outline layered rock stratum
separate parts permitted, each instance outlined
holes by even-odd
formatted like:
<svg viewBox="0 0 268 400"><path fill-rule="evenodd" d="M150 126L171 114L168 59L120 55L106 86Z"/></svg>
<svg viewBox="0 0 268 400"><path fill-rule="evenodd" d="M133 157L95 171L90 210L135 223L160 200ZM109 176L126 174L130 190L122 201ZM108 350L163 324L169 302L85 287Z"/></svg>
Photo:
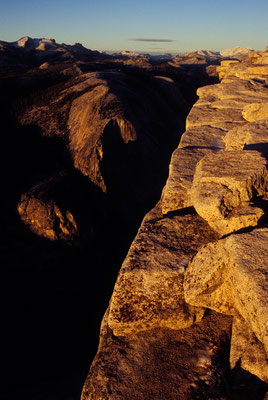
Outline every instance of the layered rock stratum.
<svg viewBox="0 0 268 400"><path fill-rule="evenodd" d="M252 53L242 61L223 61L218 70L221 83L200 88L197 92L199 98L187 118L186 130L171 159L169 175L160 200L154 208L145 216L119 273L110 302L101 326L99 349L91 367L82 394L83 400L204 399L263 399L267 390L268 376L268 330L267 298L268 286L267 207L268 175L267 171L268 69L267 52Z"/></svg>

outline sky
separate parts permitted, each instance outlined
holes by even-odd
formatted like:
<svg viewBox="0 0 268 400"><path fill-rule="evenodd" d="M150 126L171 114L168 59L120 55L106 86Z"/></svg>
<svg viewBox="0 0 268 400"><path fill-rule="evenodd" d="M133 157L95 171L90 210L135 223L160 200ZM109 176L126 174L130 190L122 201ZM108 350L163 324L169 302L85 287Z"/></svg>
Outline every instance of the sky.
<svg viewBox="0 0 268 400"><path fill-rule="evenodd" d="M77 42L81 43L86 47L94 50L111 51L129 50L150 53L160 53L164 52L177 53L201 49L212 50L221 50L237 46L246 47L251 47L257 50L263 50L268 44L268 0L134 0L26 0L0 0L0 40L11 42L28 35L33 38L53 38L59 43L73 44Z"/></svg>

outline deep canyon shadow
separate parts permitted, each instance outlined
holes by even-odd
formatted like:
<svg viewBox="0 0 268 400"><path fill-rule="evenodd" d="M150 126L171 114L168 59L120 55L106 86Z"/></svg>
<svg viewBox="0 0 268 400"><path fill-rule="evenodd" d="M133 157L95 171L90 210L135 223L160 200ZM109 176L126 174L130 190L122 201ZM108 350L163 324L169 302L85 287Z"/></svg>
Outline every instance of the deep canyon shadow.
<svg viewBox="0 0 268 400"><path fill-rule="evenodd" d="M138 142L124 143L119 134L119 126L111 122L105 128L103 145L105 155L101 167L107 186L106 195L74 168L65 142L58 138L45 138L38 127L33 125L21 126L16 123L14 116L7 114L10 105L3 100L1 112L2 130L2 149L1 246L2 299L3 353L2 362L5 369L1 394L3 399L11 399L25 396L30 400L44 400L79 399L84 380L97 349L100 323L110 298L118 271L144 215L158 200L168 172L169 158L179 139L170 146L165 158L149 172L147 168L151 162L142 153ZM73 243L58 241L54 242L35 235L20 220L16 208L22 194L36 188L46 198L51 199L63 209L70 210L78 225L79 239ZM189 99L193 99L198 80L188 88ZM16 84L12 90L16 93Z"/></svg>

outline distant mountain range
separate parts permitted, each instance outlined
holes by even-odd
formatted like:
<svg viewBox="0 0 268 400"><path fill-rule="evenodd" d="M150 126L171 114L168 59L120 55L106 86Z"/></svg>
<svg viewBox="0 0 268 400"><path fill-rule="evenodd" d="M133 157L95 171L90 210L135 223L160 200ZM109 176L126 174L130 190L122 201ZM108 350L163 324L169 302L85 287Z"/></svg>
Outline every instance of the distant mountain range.
<svg viewBox="0 0 268 400"><path fill-rule="evenodd" d="M64 43L60 44L55 41L55 39L41 38L32 38L28 36L25 36L14 42L10 42L0 41L0 51L12 48L17 48L24 49L30 51L47 51L84 53L91 53L106 54L105 52L88 49L78 42L73 45L68 45ZM238 55L242 55L247 54L254 51L252 48L236 46L237 47L225 49L221 51L207 50L201 50L185 52L180 55L187 56L194 53L194 54L202 56L211 57L219 56L226 57L234 57ZM138 57L142 55L156 57L150 54L125 50L123 51L113 53L113 55L120 56L134 57ZM156 56L161 57L171 58L174 56L169 53L164 53Z"/></svg>
<svg viewBox="0 0 268 400"><path fill-rule="evenodd" d="M242 58L254 49L238 47L221 51L203 50L193 51L175 55L169 53L157 54L151 54L128 51L121 51L117 53L110 54L100 51L88 49L78 42L73 45L69 45L64 43L60 44L53 39L43 38L33 38L26 36L14 42L10 42L0 41L0 73L5 74L8 70L11 74L13 73L29 71L32 68L48 69L52 66L69 66L76 69L76 73L79 68L82 72L89 71L91 64L95 70L97 64L101 68L105 64L106 68L117 68L119 65L127 67L149 70L156 67L162 69L161 65L167 65L171 68L176 68L180 65L201 65L218 64L223 58Z"/></svg>

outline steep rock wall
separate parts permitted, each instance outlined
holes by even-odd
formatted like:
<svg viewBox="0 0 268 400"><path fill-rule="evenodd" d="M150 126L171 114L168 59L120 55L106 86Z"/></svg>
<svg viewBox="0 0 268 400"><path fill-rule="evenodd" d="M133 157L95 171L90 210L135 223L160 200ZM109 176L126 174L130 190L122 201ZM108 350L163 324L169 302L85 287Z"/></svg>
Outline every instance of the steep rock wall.
<svg viewBox="0 0 268 400"><path fill-rule="evenodd" d="M242 62L226 61L218 68L222 83L198 89L199 99L188 116L186 130L172 157L169 176L160 201L145 217L120 271L108 309L102 323L99 349L91 368L82 393L82 400L123 399L235 399L264 398L268 380L268 355L267 275L268 271L267 226L267 149L268 137L267 122L268 84L267 53L259 53ZM247 380L242 381L245 371Z"/></svg>

